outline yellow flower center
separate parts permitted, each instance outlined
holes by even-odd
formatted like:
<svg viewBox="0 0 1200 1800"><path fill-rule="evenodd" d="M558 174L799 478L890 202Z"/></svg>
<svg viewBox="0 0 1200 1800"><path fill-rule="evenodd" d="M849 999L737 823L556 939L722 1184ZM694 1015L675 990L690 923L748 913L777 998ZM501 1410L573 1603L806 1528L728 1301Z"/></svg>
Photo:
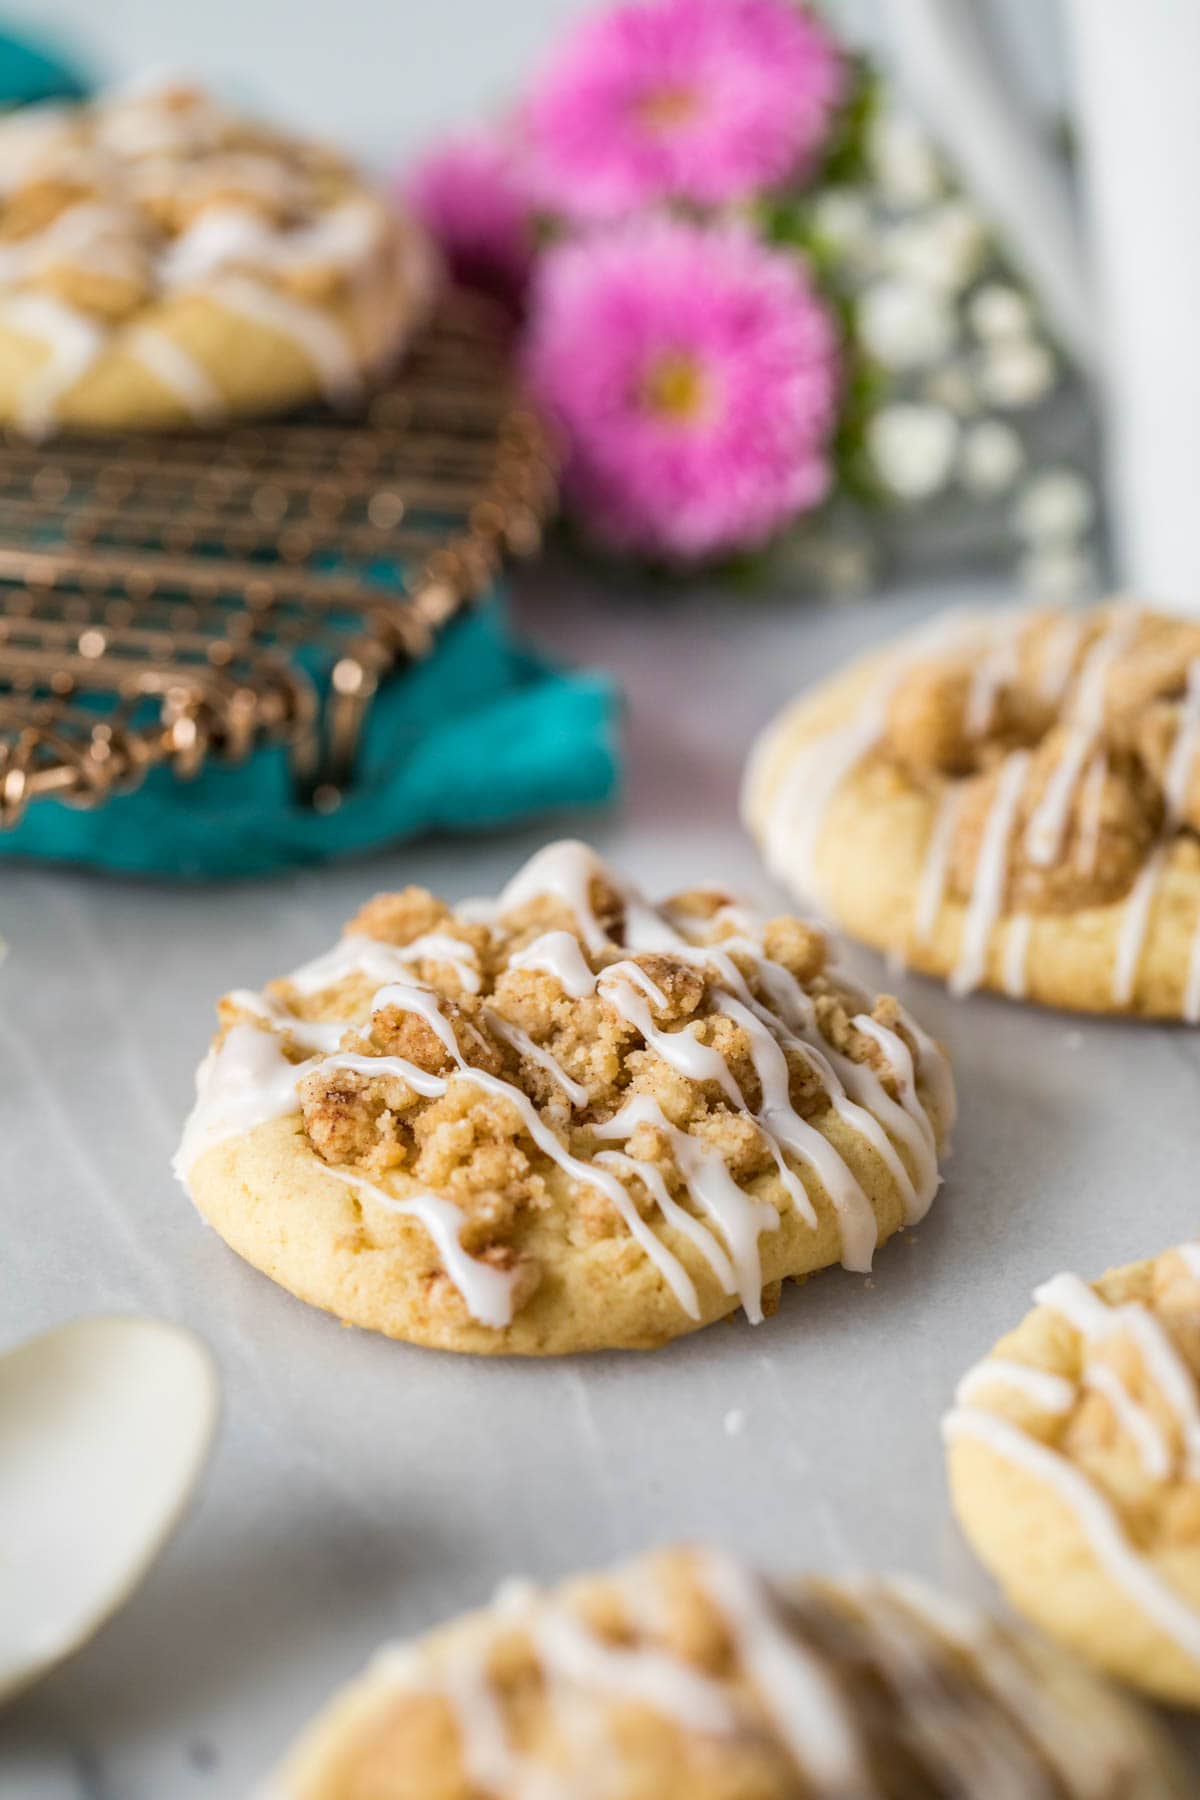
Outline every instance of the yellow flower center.
<svg viewBox="0 0 1200 1800"><path fill-rule="evenodd" d="M698 109L698 96L694 91L684 87L666 88L643 95L636 107L637 115L644 124L655 130L668 130L688 120Z"/></svg>
<svg viewBox="0 0 1200 1800"><path fill-rule="evenodd" d="M659 358L651 367L644 384L645 399L652 410L669 419L683 421L695 418L702 409L705 398L705 383L702 369L694 358L680 353L668 353Z"/></svg>

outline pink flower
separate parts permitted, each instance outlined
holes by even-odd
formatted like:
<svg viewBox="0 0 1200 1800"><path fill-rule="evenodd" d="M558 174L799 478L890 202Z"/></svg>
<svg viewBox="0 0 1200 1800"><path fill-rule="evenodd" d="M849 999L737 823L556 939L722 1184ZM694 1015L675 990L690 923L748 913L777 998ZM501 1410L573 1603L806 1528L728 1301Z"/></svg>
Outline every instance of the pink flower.
<svg viewBox="0 0 1200 1800"><path fill-rule="evenodd" d="M543 205L572 219L612 219L648 202L679 200L712 207L734 201L808 171L828 134L832 115L845 92L845 67L829 30L790 0L631 0L582 23L545 70L524 112L535 188Z"/></svg>
<svg viewBox="0 0 1200 1800"><path fill-rule="evenodd" d="M534 244L530 203L520 176L517 148L502 136L481 131L445 142L421 160L404 184L408 200L442 250L454 275L461 281L515 301L523 291L533 262Z"/></svg>
<svg viewBox="0 0 1200 1800"><path fill-rule="evenodd" d="M830 479L829 442L836 418L839 381L836 329L794 254L763 246L738 226L709 227L655 216L550 249L534 283L527 349L527 370L534 395L561 427L567 448L566 492L587 525L611 546L688 561L757 544L824 497Z"/></svg>

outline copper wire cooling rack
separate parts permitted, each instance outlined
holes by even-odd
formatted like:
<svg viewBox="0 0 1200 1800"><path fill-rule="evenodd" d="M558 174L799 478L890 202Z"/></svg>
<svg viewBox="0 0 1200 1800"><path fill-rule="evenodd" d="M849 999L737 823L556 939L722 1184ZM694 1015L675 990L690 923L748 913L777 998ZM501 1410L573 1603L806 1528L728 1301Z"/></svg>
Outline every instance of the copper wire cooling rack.
<svg viewBox="0 0 1200 1800"><path fill-rule="evenodd" d="M165 764L186 778L212 757L237 760L264 744L286 744L299 791L318 808L333 807L350 779L366 710L384 674L428 653L444 625L487 588L505 557L534 551L555 490L547 441L513 388L507 322L484 302L455 294L413 348L394 378L353 415L322 412L214 433L0 442L0 826L15 823L31 800L48 794L88 806L136 786L150 768Z"/></svg>

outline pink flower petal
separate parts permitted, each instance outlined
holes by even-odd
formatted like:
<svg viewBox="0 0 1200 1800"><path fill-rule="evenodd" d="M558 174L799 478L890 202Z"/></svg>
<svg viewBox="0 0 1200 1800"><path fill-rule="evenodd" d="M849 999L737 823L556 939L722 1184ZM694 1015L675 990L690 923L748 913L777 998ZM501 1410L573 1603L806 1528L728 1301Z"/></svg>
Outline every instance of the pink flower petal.
<svg viewBox="0 0 1200 1800"><path fill-rule="evenodd" d="M546 254L534 285L526 365L535 397L558 420L568 447L567 494L594 531L613 545L678 559L698 558L757 544L824 497L829 479L829 442L836 422L839 362L836 329L795 255L764 246L737 226L708 227L654 216L561 245Z"/></svg>
<svg viewBox="0 0 1200 1800"><path fill-rule="evenodd" d="M629 0L578 26L546 68L524 112L530 147L530 178L543 205L571 219L614 219L649 201L682 200L712 207L734 201L808 171L828 135L832 117L845 92L847 70L827 27L790 0Z"/></svg>
<svg viewBox="0 0 1200 1800"><path fill-rule="evenodd" d="M532 264L534 244L530 201L523 181L518 146L500 135L481 132L450 139L430 152L401 183L411 206L439 244L454 275L465 283L516 301L526 285Z"/></svg>

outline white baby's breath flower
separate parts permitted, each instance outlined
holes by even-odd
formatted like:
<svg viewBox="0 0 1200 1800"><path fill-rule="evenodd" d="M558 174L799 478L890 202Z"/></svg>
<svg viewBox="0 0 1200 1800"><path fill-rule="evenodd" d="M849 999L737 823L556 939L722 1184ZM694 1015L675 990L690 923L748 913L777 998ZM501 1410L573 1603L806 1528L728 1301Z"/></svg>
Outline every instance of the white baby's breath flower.
<svg viewBox="0 0 1200 1800"><path fill-rule="evenodd" d="M994 496L1010 488L1024 462L1025 452L1019 435L1011 426L997 419L984 419L972 424L964 432L958 457L958 472L965 487L980 497Z"/></svg>
<svg viewBox="0 0 1200 1800"><path fill-rule="evenodd" d="M859 300L858 321L860 336L870 354L886 367L896 370L915 369L938 362L954 348L958 327L952 310L942 296L921 284L905 278L895 277L875 281Z"/></svg>
<svg viewBox="0 0 1200 1800"><path fill-rule="evenodd" d="M993 404L1010 409L1019 409L1031 406L1046 396L1054 382L1055 368L1053 356L1046 346L1031 339L1020 338L1009 341L994 342L984 352L979 363L979 380L981 391Z"/></svg>
<svg viewBox="0 0 1200 1800"><path fill-rule="evenodd" d="M867 446L879 478L894 495L909 501L926 499L945 487L953 464L959 432L957 421L945 408L912 402L900 402L883 408L869 421L866 432Z"/></svg>
<svg viewBox="0 0 1200 1800"><path fill-rule="evenodd" d="M930 140L916 120L909 114L891 109L883 111L873 124L868 137L867 152L874 175L885 197L895 203L914 206L927 203L940 195L943 183L937 154Z"/></svg>
<svg viewBox="0 0 1200 1800"><path fill-rule="evenodd" d="M973 330L983 340L1009 340L1028 337L1033 325L1033 315L1028 300L1016 289L1001 282L988 282L980 287L968 303L968 316Z"/></svg>
<svg viewBox="0 0 1200 1800"><path fill-rule="evenodd" d="M1078 546L1059 545L1038 548L1023 558L1019 566L1019 574L1024 588L1035 600L1056 604L1071 601L1097 591L1098 573L1094 559L1088 551Z"/></svg>
<svg viewBox="0 0 1200 1800"><path fill-rule="evenodd" d="M1087 533L1095 515L1095 500L1091 484L1077 471L1067 468L1054 468L1039 473L1027 483L1017 501L1013 515L1014 528L1024 540L1035 546L1074 544Z"/></svg>
<svg viewBox="0 0 1200 1800"><path fill-rule="evenodd" d="M982 219L970 202L958 198L947 200L899 224L883 239L882 252L884 262L898 273L947 295L960 294L976 274L987 248L987 233Z"/></svg>
<svg viewBox="0 0 1200 1800"><path fill-rule="evenodd" d="M970 368L964 361L956 359L929 370L921 384L921 398L947 408L961 418L968 418L980 412L980 400L977 387Z"/></svg>
<svg viewBox="0 0 1200 1800"><path fill-rule="evenodd" d="M869 201L861 191L847 187L826 189L814 202L814 219L818 235L840 256L860 267L872 265L876 259L879 237Z"/></svg>

